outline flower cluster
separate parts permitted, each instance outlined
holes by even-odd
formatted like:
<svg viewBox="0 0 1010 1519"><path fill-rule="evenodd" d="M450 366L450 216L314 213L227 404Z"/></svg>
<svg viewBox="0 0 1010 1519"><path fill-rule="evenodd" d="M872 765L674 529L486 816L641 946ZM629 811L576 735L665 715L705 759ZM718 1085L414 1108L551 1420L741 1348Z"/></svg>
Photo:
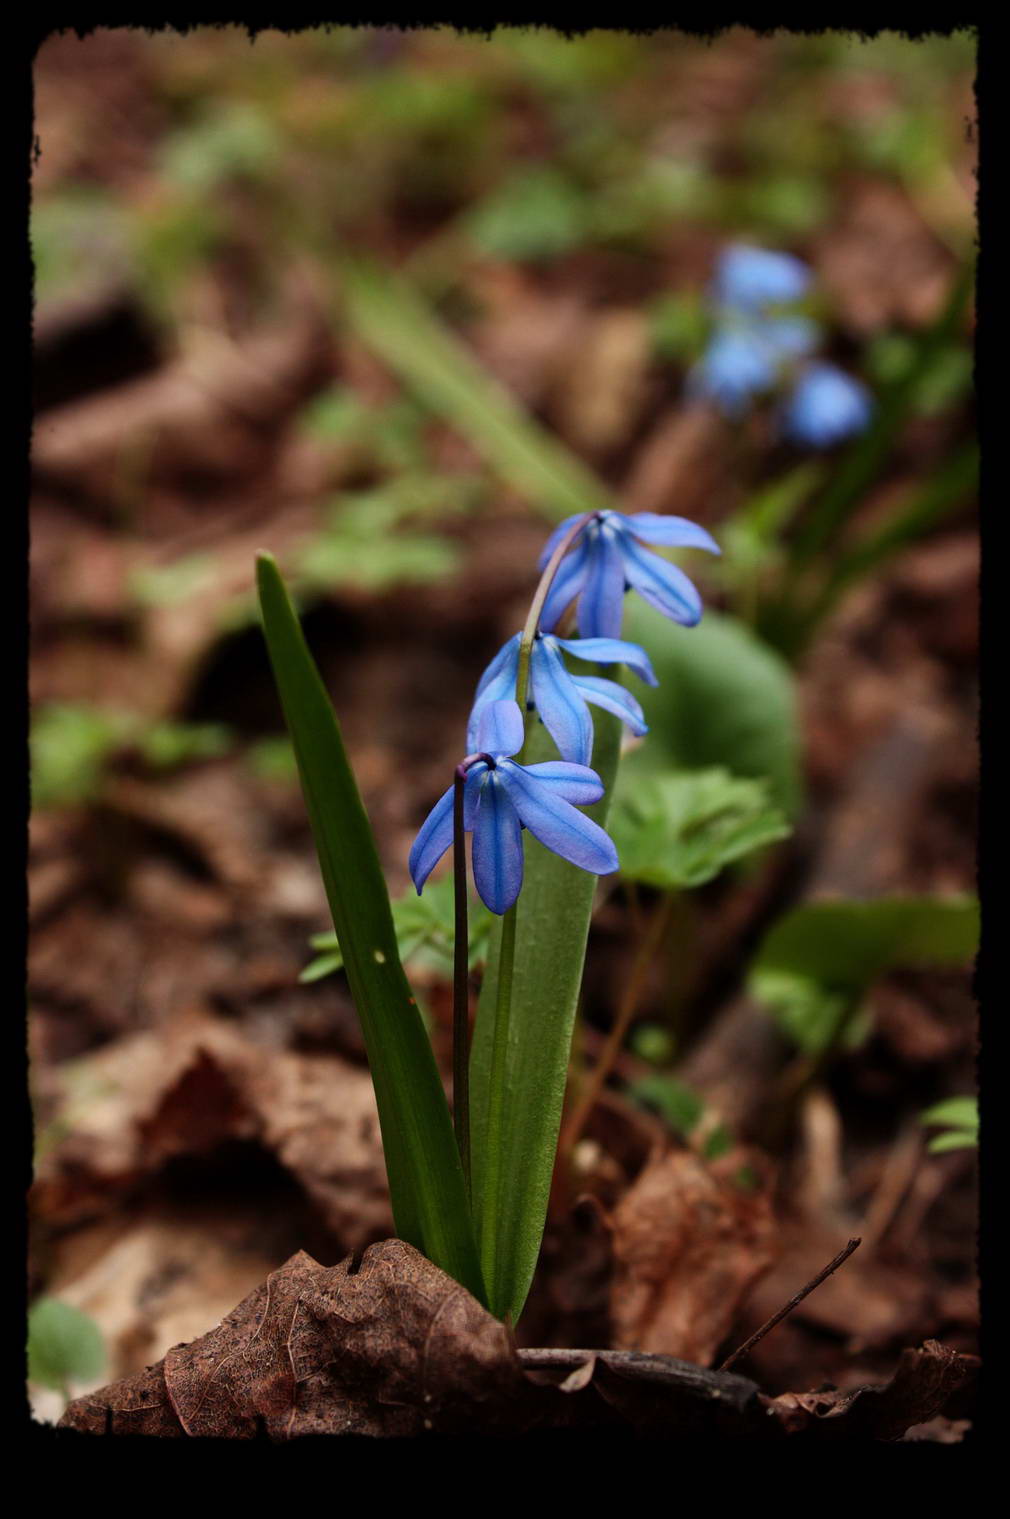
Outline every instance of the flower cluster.
<svg viewBox="0 0 1010 1519"><path fill-rule="evenodd" d="M711 293L716 310L715 332L705 353L687 379L690 393L712 399L727 415L737 418L756 396L783 385L787 392L779 415L784 433L800 445L825 448L865 428L871 416L871 400L863 385L834 365L811 357L821 339L821 328L812 320L787 310L808 291L812 277L806 265L790 255L740 244L729 247L719 260Z"/></svg>
<svg viewBox="0 0 1010 1519"><path fill-rule="evenodd" d="M525 721L516 699L523 634L509 639L481 676L468 726L469 757L463 763L463 827L473 835L472 862L477 893L492 912L503 914L515 903L523 882L523 828L556 854L587 871L604 875L617 869L617 854L607 834L578 808L601 799L604 785L591 767L593 728L587 702L616 714L636 736L647 732L641 706L632 694L612 680L567 669L563 654L590 664L623 664L649 685L658 684L647 654L640 646L620 639L624 595L630 587L670 619L690 627L701 617L701 597L683 572L647 549L646 544L689 546L720 553L707 531L682 518L604 510L567 519L550 536L539 561L543 572L568 537L572 545L556 567L529 650L527 709L537 714L558 747L559 760L525 766L514 760L524 745ZM409 867L417 892L453 842L455 785L444 792L421 827L410 854ZM574 601L581 638L560 637L557 629Z"/></svg>

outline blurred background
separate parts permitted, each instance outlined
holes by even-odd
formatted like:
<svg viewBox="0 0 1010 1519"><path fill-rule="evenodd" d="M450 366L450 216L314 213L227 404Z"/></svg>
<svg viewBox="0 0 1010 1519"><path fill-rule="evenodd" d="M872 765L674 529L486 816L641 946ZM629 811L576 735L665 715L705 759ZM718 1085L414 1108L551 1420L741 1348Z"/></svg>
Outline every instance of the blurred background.
<svg viewBox="0 0 1010 1519"><path fill-rule="evenodd" d="M405 859L415 831L459 759L474 683L522 620L551 524L590 505L687 515L714 533L724 556L680 555L710 609L693 631L629 608L625 635L647 644L663 684L642 696L653 733L625 761L613 822L623 873L603 883L591 940L555 1208L521 1338L526 1344L629 1345L714 1365L858 1232L858 1254L737 1368L774 1393L889 1374L901 1349L933 1336L964 1352L974 1347L976 587L972 341L975 38L721 33L713 39L497 29L489 39L443 29L262 32L199 27L185 34L120 29L50 36L36 57L32 245L36 280L32 537L31 1084L36 1123L30 1368L38 1412L58 1416L66 1395L139 1369L207 1329L299 1247L328 1264L391 1231L371 1090L254 608L253 553L269 547L293 582L378 837L404 949L440 1058L448 1056L451 903L447 885L409 893ZM805 441L785 424L791 370L730 408L700 382L725 315L711 293L718 257L738 243L791 253L812 271L801 311L816 324L817 356L863 387L867 418Z"/></svg>

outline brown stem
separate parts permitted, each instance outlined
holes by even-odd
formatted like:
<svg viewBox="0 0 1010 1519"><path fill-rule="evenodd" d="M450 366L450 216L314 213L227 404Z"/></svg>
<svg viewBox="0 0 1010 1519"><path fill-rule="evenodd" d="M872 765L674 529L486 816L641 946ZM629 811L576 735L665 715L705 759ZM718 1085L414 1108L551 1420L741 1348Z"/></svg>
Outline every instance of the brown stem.
<svg viewBox="0 0 1010 1519"><path fill-rule="evenodd" d="M668 925L674 897L668 893L661 900L640 943L616 1018L605 1045L573 1112L564 1126L559 1145L562 1154L568 1154L580 1136L611 1072L620 1054L628 1029L637 1010L645 979Z"/></svg>

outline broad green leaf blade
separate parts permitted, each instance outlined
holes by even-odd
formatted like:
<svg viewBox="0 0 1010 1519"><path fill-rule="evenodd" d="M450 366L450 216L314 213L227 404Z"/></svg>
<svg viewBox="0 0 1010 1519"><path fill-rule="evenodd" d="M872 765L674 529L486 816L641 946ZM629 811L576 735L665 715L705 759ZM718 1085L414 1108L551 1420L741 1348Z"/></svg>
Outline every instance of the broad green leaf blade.
<svg viewBox="0 0 1010 1519"><path fill-rule="evenodd" d="M394 1215L399 1233L482 1300L484 1295L462 1171L449 1112L432 1051L399 958L388 896L373 838L329 699L303 637L301 628L274 560L264 553L257 561L257 577L265 634L285 716L292 739L323 878L349 984L363 1030L378 1108Z"/></svg>
<svg viewBox="0 0 1010 1519"><path fill-rule="evenodd" d="M623 637L647 648L660 685L637 691L650 729L647 741L627 757L622 767L622 786L659 771L703 769L723 765L732 775L769 781L771 800L791 818L798 811L801 798L798 728L792 670L779 655L735 618L708 610L696 628L678 628L634 595L626 598Z"/></svg>
<svg viewBox="0 0 1010 1519"><path fill-rule="evenodd" d="M525 832L525 880L519 897L507 1082L506 1130L498 1140L503 1149L502 1174L509 1179L498 1222L499 1253L493 1280L487 1282L489 1305L494 1313L517 1320L525 1302L541 1246L565 1092L572 1037L597 878L560 859ZM474 1218L480 1230L483 1171L490 1137L486 1123L497 988L497 960L501 929L493 929L489 961L478 1006L471 1063L471 1123ZM621 728L617 718L596 711L593 765L607 789L602 800L583 811L604 826L619 754ZM545 729L537 723L524 750L525 764L556 757L556 750Z"/></svg>
<svg viewBox="0 0 1010 1519"><path fill-rule="evenodd" d="M609 828L617 847L623 876L666 890L694 889L717 876L727 865L787 836L791 830L779 808L770 802L768 781L738 778L719 766L702 770L660 773L637 779L625 769L616 792Z"/></svg>
<svg viewBox="0 0 1010 1519"><path fill-rule="evenodd" d="M782 917L763 940L752 968L752 976L775 973L802 977L834 991L860 995L877 976L898 967L964 965L971 961L978 944L979 910L976 898L966 895L947 898L915 897L888 897L869 900L829 900L805 904Z"/></svg>
<svg viewBox="0 0 1010 1519"><path fill-rule="evenodd" d="M618 503L601 481L559 440L542 428L501 384L492 378L404 280L363 257L343 254L338 261L346 313L363 340L411 386L421 402L468 438L477 451L519 492L555 519L592 509L616 508Z"/></svg>

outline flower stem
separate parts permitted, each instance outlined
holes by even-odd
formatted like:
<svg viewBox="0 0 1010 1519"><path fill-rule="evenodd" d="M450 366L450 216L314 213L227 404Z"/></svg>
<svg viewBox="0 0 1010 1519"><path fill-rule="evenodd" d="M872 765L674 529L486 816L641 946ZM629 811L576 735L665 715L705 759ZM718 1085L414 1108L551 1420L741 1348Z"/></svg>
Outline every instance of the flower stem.
<svg viewBox="0 0 1010 1519"><path fill-rule="evenodd" d="M454 933L452 1057L453 1069L453 1124L468 1196L471 1188L471 1160L469 1070L470 1065L468 908L464 816L464 793L466 777L471 765L481 760L493 767L494 761L490 755L482 753L467 756L456 768L454 776L453 817Z"/></svg>
<svg viewBox="0 0 1010 1519"><path fill-rule="evenodd" d="M488 1104L487 1127L491 1139L488 1145L485 1171L483 1209L484 1222L480 1243L482 1268L486 1282L490 1285L495 1279L498 1225L500 1213L499 1202L502 1182L501 1165L503 1146L500 1141L503 1123L516 930L517 909L514 905L503 917L499 959L497 994Z"/></svg>
<svg viewBox="0 0 1010 1519"><path fill-rule="evenodd" d="M545 567L532 600L527 618L521 636L517 667L516 700L521 710L525 712L532 647L537 634L541 614L555 576L564 557L596 513L588 512L578 518L557 545Z"/></svg>
<svg viewBox="0 0 1010 1519"><path fill-rule="evenodd" d="M452 1046L453 1078L453 1123L468 1195L471 1183L470 1107L469 1100L469 958L468 913L463 806L466 766L462 764L456 767L454 782L454 824L453 847L454 895L454 965Z"/></svg>
<svg viewBox="0 0 1010 1519"><path fill-rule="evenodd" d="M498 1227L500 1214L502 1139L508 1059L508 1044L515 956L517 905L513 905L503 916L498 959L497 996L488 1095L487 1128L488 1139L483 1194L480 1246L485 1279L492 1291L495 1278ZM520 640L516 684L516 701L525 718L532 647L538 631L540 617L556 573L564 557L595 514L589 511L578 518L559 542L548 560L534 594Z"/></svg>

